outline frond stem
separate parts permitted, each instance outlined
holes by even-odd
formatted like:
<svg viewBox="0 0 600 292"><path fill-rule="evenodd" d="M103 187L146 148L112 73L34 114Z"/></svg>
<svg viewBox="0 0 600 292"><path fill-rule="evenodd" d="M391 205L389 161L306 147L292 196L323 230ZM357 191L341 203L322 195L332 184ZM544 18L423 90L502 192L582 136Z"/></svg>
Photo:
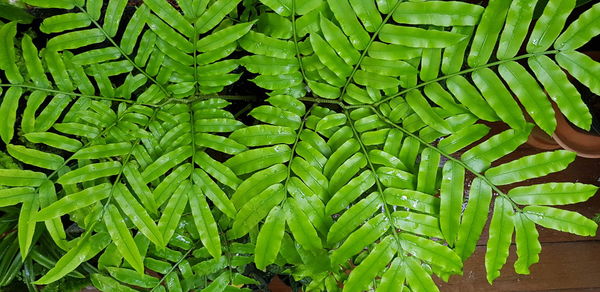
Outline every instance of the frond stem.
<svg viewBox="0 0 600 292"><path fill-rule="evenodd" d="M402 258L404 257L403 250L401 246L401 240L399 237L399 233L396 227L393 222L394 222L393 216L385 199L383 189L379 178L376 172L374 165L369 157L366 147L360 137L359 133L352 122L350 115L347 109L344 109L344 113L353 132L353 134L358 142L367 162L367 164L372 173L375 178L376 185L379 196L383 204L383 210L388 222L391 225L392 233L397 244L398 255Z"/></svg>
<svg viewBox="0 0 600 292"><path fill-rule="evenodd" d="M100 31L104 34L106 38L120 53L124 58L132 64L132 66L145 76L151 81L158 86L160 90L164 92L167 96L171 95L162 84L161 84L153 77L144 70L133 61L123 50L115 41L112 37L109 36L107 32L103 29L101 25L89 15L87 11L80 6L75 6L81 10Z"/></svg>
<svg viewBox="0 0 600 292"><path fill-rule="evenodd" d="M369 41L366 48L363 51L357 63L355 64L351 73L348 77L345 84L342 89L340 95L337 99L339 100L343 97L346 92L348 87L352 81L355 74L358 70L363 60L366 56L370 47L375 40L378 36L380 32L383 27L389 20L392 16L401 2L403 2L402 0L398 0L394 7L386 16L375 32L374 32Z"/></svg>

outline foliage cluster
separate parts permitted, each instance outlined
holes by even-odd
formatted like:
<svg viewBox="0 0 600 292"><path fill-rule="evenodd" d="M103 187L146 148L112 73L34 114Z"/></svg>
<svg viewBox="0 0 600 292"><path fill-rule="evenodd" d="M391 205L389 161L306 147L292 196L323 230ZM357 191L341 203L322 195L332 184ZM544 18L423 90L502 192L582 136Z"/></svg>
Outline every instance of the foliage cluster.
<svg viewBox="0 0 600 292"><path fill-rule="evenodd" d="M102 291L190 291L248 291L259 285L253 271L268 269L293 276L308 291L401 291L438 291L431 275L447 280L452 274L461 274L463 263L473 252L492 209L485 261L489 283L499 276L515 233L517 273L527 274L541 252L536 225L585 236L594 235L598 225L580 214L555 207L585 201L597 191L596 186L567 182L527 185L527 180L565 169L576 155L559 149L508 161L504 157L525 142L534 124L551 134L556 126L554 104L576 126L589 129L592 119L574 84L579 83L600 95L600 65L578 50L600 32L600 4L594 4L576 18L568 18L578 2L574 0L551 0L542 4L540 17L533 19L537 0L490 0L486 7L459 1L346 0L145 0L133 6L126 0L26 0L26 4L54 12L30 32L16 21L0 24L0 136L3 149L0 153L0 287L20 275L31 289L70 277L88 277ZM489 127L483 122L503 122L511 128L490 136ZM259 90L248 90L250 80Z"/></svg>

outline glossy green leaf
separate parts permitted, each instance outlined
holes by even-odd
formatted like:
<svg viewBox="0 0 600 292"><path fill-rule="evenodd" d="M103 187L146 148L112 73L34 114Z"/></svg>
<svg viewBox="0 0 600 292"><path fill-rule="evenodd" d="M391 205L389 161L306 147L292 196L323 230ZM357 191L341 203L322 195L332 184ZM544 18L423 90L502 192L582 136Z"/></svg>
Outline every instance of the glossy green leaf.
<svg viewBox="0 0 600 292"><path fill-rule="evenodd" d="M265 220L265 222L259 231L255 247L255 253L254 258L257 268L261 270L265 270L266 266L274 262L279 251L284 233L285 227L285 221L280 219L285 217L284 210L276 205L269 213Z"/></svg>
<svg viewBox="0 0 600 292"><path fill-rule="evenodd" d="M246 146L263 146L281 144L290 144L294 142L296 137L296 133L292 128L280 126L264 125L255 125L239 129L233 132L229 137L234 140Z"/></svg>
<svg viewBox="0 0 600 292"><path fill-rule="evenodd" d="M459 256L452 250L448 247L427 239L407 233L399 234L400 241L403 249L409 252L418 258L422 260L438 266L444 270L450 272L460 273L462 270L462 262Z"/></svg>
<svg viewBox="0 0 600 292"><path fill-rule="evenodd" d="M505 263L508 256L514 228L513 217L515 217L514 212L509 202L500 196L495 199L494 210L489 229L489 237L486 250L485 259L485 265L487 273L487 279L490 284L498 277L500 276L500 270Z"/></svg>
<svg viewBox="0 0 600 292"><path fill-rule="evenodd" d="M0 206L2 207L15 205L24 201L35 195L34 189L29 187L17 187L11 188L0 189Z"/></svg>
<svg viewBox="0 0 600 292"><path fill-rule="evenodd" d="M494 111L483 98L475 87L465 78L461 76L455 76L448 79L446 83L448 88L452 94L474 114L481 119L489 121L496 121L497 117Z"/></svg>
<svg viewBox="0 0 600 292"><path fill-rule="evenodd" d="M162 214L157 225L158 229L162 234L163 242L166 243L170 240L179 224L179 222L184 210L187 205L192 187L189 181L185 181L178 186L178 187L175 191L165 207L162 211Z"/></svg>
<svg viewBox="0 0 600 292"><path fill-rule="evenodd" d="M143 259L123 219L118 209L112 204L107 206L107 210L104 214L103 219L107 229L113 241L120 253L125 259L138 273L143 274L144 270L144 266Z"/></svg>
<svg viewBox="0 0 600 292"><path fill-rule="evenodd" d="M9 154L13 157L23 162L35 166L55 170L62 166L65 160L60 156L55 154L48 153L18 145L9 144L6 149Z"/></svg>
<svg viewBox="0 0 600 292"><path fill-rule="evenodd" d="M462 211L465 171L463 167L453 161L449 161L444 164L442 175L442 181L440 191L440 197L441 201L440 210L440 227L444 237L450 246L454 246L454 244L458 234L460 223L460 216Z"/></svg>
<svg viewBox="0 0 600 292"><path fill-rule="evenodd" d="M440 133L447 134L451 134L451 128L449 124L436 113L423 96L418 90L411 90L406 96L406 101L422 120Z"/></svg>
<svg viewBox="0 0 600 292"><path fill-rule="evenodd" d="M292 1L294 0L260 0L260 2L261 2L270 8L278 14L286 17L291 15L293 10L292 9L293 6Z"/></svg>
<svg viewBox="0 0 600 292"><path fill-rule="evenodd" d="M357 230L352 233L341 246L333 251L330 258L332 265L342 264L349 258L363 250L363 248L377 240L390 228L390 224L385 217L385 214L380 214L365 223Z"/></svg>
<svg viewBox="0 0 600 292"><path fill-rule="evenodd" d="M497 0L490 0L483 13L480 22L474 35L468 57L468 65L471 67L476 67L487 63L494 49L500 32L503 26L511 1Z"/></svg>
<svg viewBox="0 0 600 292"><path fill-rule="evenodd" d="M30 196L23 200L19 214L17 228L18 236L19 248L22 258L26 258L29 253L33 239L36 227L35 215L38 209L39 204L39 200L34 196Z"/></svg>
<svg viewBox="0 0 600 292"><path fill-rule="evenodd" d="M352 206L341 215L332 225L327 234L327 242L331 244L339 242L353 231L369 218L380 208L382 204L379 193L373 193Z"/></svg>
<svg viewBox="0 0 600 292"><path fill-rule="evenodd" d="M9 169L0 169L0 185L9 186L38 186L42 184L46 179L46 175L40 172L36 172L27 170Z"/></svg>
<svg viewBox="0 0 600 292"><path fill-rule="evenodd" d="M570 13L575 7L577 0L554 0L552 1L548 1L541 16L537 21L527 44L527 52L534 53L545 51L552 45L561 32Z"/></svg>
<svg viewBox="0 0 600 292"><path fill-rule="evenodd" d="M439 197L417 191L405 189L389 188L384 189L384 196L386 203L407 208L421 212L432 214L439 214L440 201Z"/></svg>
<svg viewBox="0 0 600 292"><path fill-rule="evenodd" d="M345 34L349 36L350 42L354 48L361 50L366 49L368 45L370 37L363 27L359 22L356 15L352 9L348 0L327 0L328 5Z"/></svg>
<svg viewBox="0 0 600 292"><path fill-rule="evenodd" d="M508 14L506 18L506 22L500 38L496 56L498 59L503 60L511 58L516 55L528 32L529 26L532 20L534 10L537 1L525 0L515 0L512 1L508 10Z"/></svg>
<svg viewBox="0 0 600 292"><path fill-rule="evenodd" d="M412 256L407 256L409 257L405 257L405 262L404 264L406 277L406 281L411 288L411 290L418 291L430 291L434 292L439 290L437 286L433 281L431 276L424 268L419 260Z"/></svg>
<svg viewBox="0 0 600 292"><path fill-rule="evenodd" d="M398 257L391 262L386 272L382 275L380 283L376 291L379 292L386 292L397 291L398 287L400 287L404 284L406 276L403 261L404 260Z"/></svg>
<svg viewBox="0 0 600 292"><path fill-rule="evenodd" d="M77 151L72 157L74 159L95 159L112 157L125 155L129 153L132 147L130 143L124 142L119 143L115 143L100 145L96 145L88 147L83 148Z"/></svg>
<svg viewBox="0 0 600 292"><path fill-rule="evenodd" d="M553 101L555 101L563 114L573 123L577 126L584 129L589 129L592 122L592 118L585 103L583 102L577 89L573 86L559 66L547 56L540 56L528 59L528 64L544 87Z"/></svg>
<svg viewBox="0 0 600 292"><path fill-rule="evenodd" d="M508 84L511 89L524 106L526 110L540 128L549 134L553 133L556 127L556 121L553 108L548 100L546 95L542 90L534 78L528 73L524 67L513 61L512 62L504 63L499 66L499 72L502 77Z"/></svg>
<svg viewBox="0 0 600 292"><path fill-rule="evenodd" d="M468 196L468 201L460 222L455 248L456 253L460 256L463 261L470 257L470 256L475 250L477 242L480 237L486 222L489 208L492 196L492 189L486 182L479 178L477 178L472 181Z"/></svg>
<svg viewBox="0 0 600 292"><path fill-rule="evenodd" d="M272 208L279 204L285 198L285 191L282 184L276 184L267 188L259 194L254 197L241 207L234 220L232 227L228 233L228 237L232 239L238 238L243 236L249 232L253 228L264 218L268 215Z"/></svg>
<svg viewBox="0 0 600 292"><path fill-rule="evenodd" d="M528 179L542 176L565 169L575 158L576 153L563 150L558 150L551 152L547 152L526 156L510 162L499 165L490 169L485 172L486 177L493 183L497 185L503 185L521 181Z"/></svg>
<svg viewBox="0 0 600 292"><path fill-rule="evenodd" d="M483 68L473 72L471 76L474 83L481 92L486 101L502 121L506 122L511 128L518 129L525 127L525 118L520 110L513 110L519 107L519 105L497 75L491 69Z"/></svg>
<svg viewBox="0 0 600 292"><path fill-rule="evenodd" d="M23 92L21 88L12 87L7 90L0 105L0 115L4 116L4 120L0 127L0 137L5 144L9 144L13 137L14 133L14 126L16 122L16 116L17 110L21 96L22 92Z"/></svg>
<svg viewBox="0 0 600 292"><path fill-rule="evenodd" d="M194 223L198 231L198 233L203 244L214 258L219 258L221 254L221 243L217 224L212 214L203 192L202 188L199 184L194 184L192 190L194 191L188 196L190 208L192 212Z"/></svg>
<svg viewBox="0 0 600 292"><path fill-rule="evenodd" d="M218 49L223 47L231 43L236 41L246 34L254 24L254 22L249 22L235 25L218 31L218 32L211 34L201 39L196 42L196 50L202 52L206 52Z"/></svg>
<svg viewBox="0 0 600 292"><path fill-rule="evenodd" d="M594 37L598 35L598 15L600 15L600 4L596 4L580 15L579 18L569 25L565 31L559 36L555 43L554 47L562 51L574 50L586 44Z"/></svg>
<svg viewBox="0 0 600 292"><path fill-rule="evenodd" d="M572 204L586 201L595 194L598 189L596 186L578 183L552 183L547 183L534 185L517 187L512 189L508 192L509 197L516 203L524 205L561 205Z"/></svg>
<svg viewBox="0 0 600 292"><path fill-rule="evenodd" d="M534 222L529 219L524 213L517 213L513 218L515 229L515 240L517 251L517 255L518 257L514 264L515 272L521 274L530 274L529 267L539 261L539 254L541 251L541 245L538 239L539 234L536 229Z"/></svg>
<svg viewBox="0 0 600 292"><path fill-rule="evenodd" d="M422 3L416 2L404 2L398 5L394 12L393 17L394 21L399 23L418 24L427 24L441 26L461 26L474 25L478 24L480 16L484 10L481 6L455 1L430 1Z"/></svg>
<svg viewBox="0 0 600 292"><path fill-rule="evenodd" d="M362 262L356 267L352 271L349 276L347 281L344 286L343 291L365 291L369 285L369 284L389 263L393 258L396 252L396 244L395 240L392 236L388 236L379 242Z"/></svg>
<svg viewBox="0 0 600 292"><path fill-rule="evenodd" d="M224 165L230 168L238 175L249 173L272 166L273 165L289 161L291 149L286 145L276 145L276 146L254 149L243 152L227 160Z"/></svg>
<svg viewBox="0 0 600 292"><path fill-rule="evenodd" d="M318 235L315 229L295 198L288 198L284 206L284 211L286 215L286 222L295 240L306 250L317 250L322 248L321 240Z"/></svg>
<svg viewBox="0 0 600 292"><path fill-rule="evenodd" d="M439 153L434 151L430 148L426 148L421 154L421 162L419 166L417 186L416 190L420 192L427 193L433 195L436 191L437 180L437 176L439 164L441 157Z"/></svg>
<svg viewBox="0 0 600 292"><path fill-rule="evenodd" d="M350 65L354 65L358 62L360 58L360 54L350 43L347 37L339 27L331 21L321 15L320 20L320 26L325 39L329 44L345 62Z"/></svg>
<svg viewBox="0 0 600 292"><path fill-rule="evenodd" d="M115 200L121 209L144 236L159 247L167 244L163 240L162 235L154 221L143 207L134 197L129 191L125 185L119 183L115 185L115 190L113 196Z"/></svg>
<svg viewBox="0 0 600 292"><path fill-rule="evenodd" d="M364 170L360 175L353 179L347 184L342 187L336 192L333 195L326 205L326 214L331 215L336 213L342 210L368 189L375 184L375 179L373 173L368 170Z"/></svg>
<svg viewBox="0 0 600 292"><path fill-rule="evenodd" d="M545 227L582 236L595 236L598 227L597 223L576 212L559 209L551 207L541 206L528 206L523 209L523 215L535 223Z"/></svg>
<svg viewBox="0 0 600 292"><path fill-rule="evenodd" d="M419 48L442 48L450 46L459 42L464 39L463 35L450 32L431 30L426 30L421 28L402 26L398 26L390 24L384 24L380 32L379 37L382 41L403 46Z"/></svg>
<svg viewBox="0 0 600 292"><path fill-rule="evenodd" d="M37 213L36 218L39 221L43 221L66 214L92 204L97 202L110 196L112 192L112 185L108 183L104 183L99 185L87 188L86 189L75 193L69 194L45 208L44 208Z"/></svg>
<svg viewBox="0 0 600 292"><path fill-rule="evenodd" d="M48 271L45 275L36 281L35 284L43 285L57 281L78 267L83 262L92 258L107 246L110 242L110 236L106 233L98 233L88 238L80 238L75 246L59 259L54 267Z"/></svg>
<svg viewBox="0 0 600 292"><path fill-rule="evenodd" d="M192 176L195 183L199 185L201 189L205 196L209 198L215 206L225 214L231 218L235 217L236 210L234 204L228 197L222 189L202 170L196 169Z"/></svg>
<svg viewBox="0 0 600 292"><path fill-rule="evenodd" d="M443 238L442 232L439 227L439 219L433 216L407 211L397 211L392 213L394 225L401 230L413 233L430 237Z"/></svg>
<svg viewBox="0 0 600 292"><path fill-rule="evenodd" d="M531 127L526 130L519 130L510 129L495 135L489 138L484 142L472 148L461 155L461 160L467 164L470 167L477 171L482 171L488 169L492 162L515 150L519 146L527 141Z"/></svg>
<svg viewBox="0 0 600 292"><path fill-rule="evenodd" d="M590 89L595 95L600 95L600 79L595 72L597 72L600 68L600 63L592 59L588 56L579 52L573 51L569 52L561 52L556 55L556 60L561 67L565 69L574 77ZM595 6L600 7L600 4Z"/></svg>

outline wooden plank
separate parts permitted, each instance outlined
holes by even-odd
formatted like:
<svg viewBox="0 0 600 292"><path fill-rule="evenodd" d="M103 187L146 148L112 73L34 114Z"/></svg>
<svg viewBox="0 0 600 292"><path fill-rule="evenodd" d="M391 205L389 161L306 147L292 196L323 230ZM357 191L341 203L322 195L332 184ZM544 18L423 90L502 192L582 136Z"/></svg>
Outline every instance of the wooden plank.
<svg viewBox="0 0 600 292"><path fill-rule="evenodd" d="M440 290L445 292L498 291L560 291L564 290L581 291L600 291L600 241L586 241L584 242L546 243L542 244L542 252L540 256L540 262L532 266L530 275L518 275L514 273L513 264L516 258L515 245L511 246L510 256L499 277L492 286L487 283L484 263L485 247L479 246L473 256L465 262L464 276L453 276L447 284L438 279L436 283L440 286Z"/></svg>

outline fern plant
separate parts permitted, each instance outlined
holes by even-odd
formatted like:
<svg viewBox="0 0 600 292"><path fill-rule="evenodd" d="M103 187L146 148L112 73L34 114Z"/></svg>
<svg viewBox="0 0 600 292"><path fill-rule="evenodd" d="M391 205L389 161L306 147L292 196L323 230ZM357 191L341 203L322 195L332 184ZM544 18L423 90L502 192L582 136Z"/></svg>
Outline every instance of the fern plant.
<svg viewBox="0 0 600 292"><path fill-rule="evenodd" d="M132 8L126 0L26 0L28 5L65 11L42 20L38 30L47 36L46 42L33 38L13 22L0 25L1 112L0 137L5 145L0 172L0 205L11 220L3 223L1 270L10 271L2 286L20 272L38 286L69 277L88 277L100 291L164 290L249 291L258 284L250 267L287 273L306 284L306 291L402 291L437 291L432 275L445 279L462 272L462 263L472 254L492 208L485 263L489 282L500 276L514 232L518 258L514 271L527 275L541 252L536 225L585 236L595 235L597 224L577 213L554 207L588 200L598 187L579 183L550 183L513 187L509 185L565 169L576 155L562 150L535 154L504 163L497 162L526 141L533 124L552 134L556 125L552 103L576 126L589 129L592 117L565 71L596 94L600 94L600 64L577 51L599 33L600 4L595 4L567 25L575 0L549 0L538 20L532 20L536 0L491 0L486 7L459 1L339 0L181 0L175 1L147 0ZM262 90L259 96L230 95L248 78ZM511 129L489 137L489 127L477 121L505 122Z"/></svg>

